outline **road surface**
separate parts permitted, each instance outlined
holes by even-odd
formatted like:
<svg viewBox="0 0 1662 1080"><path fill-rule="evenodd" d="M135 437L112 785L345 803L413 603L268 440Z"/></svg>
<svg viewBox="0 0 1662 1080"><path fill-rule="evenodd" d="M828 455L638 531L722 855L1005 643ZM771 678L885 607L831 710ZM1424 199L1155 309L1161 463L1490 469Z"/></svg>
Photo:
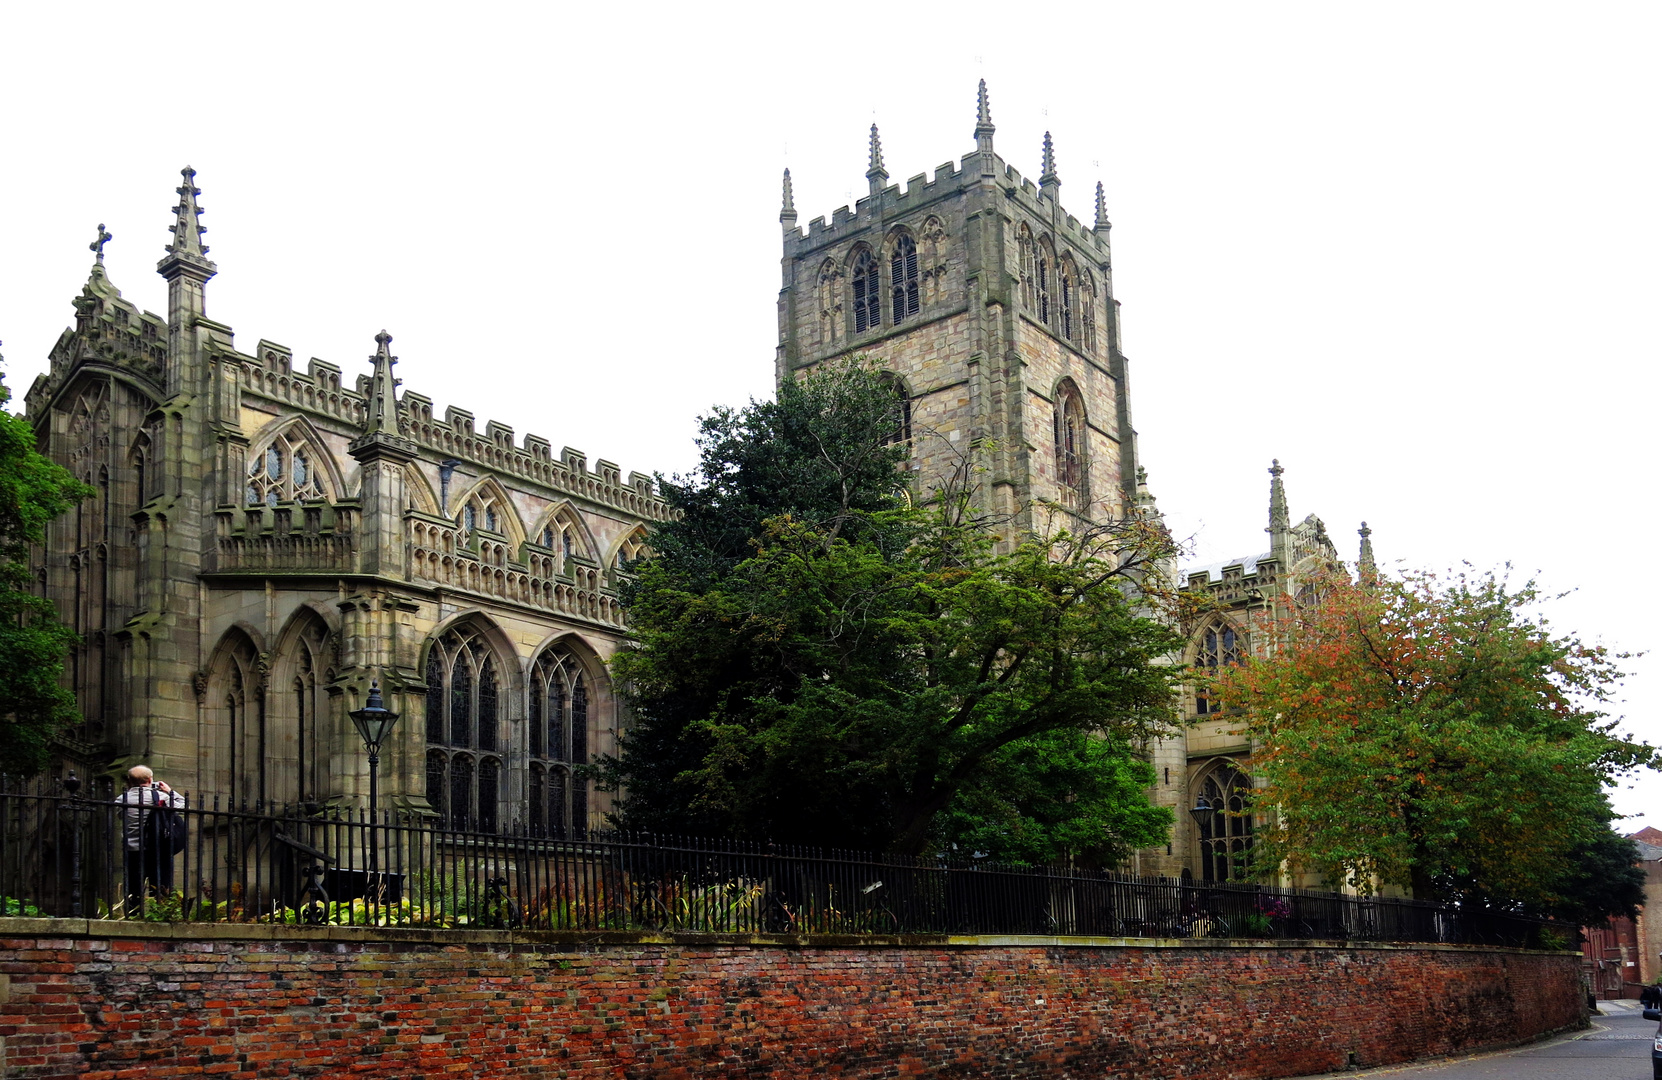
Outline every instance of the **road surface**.
<svg viewBox="0 0 1662 1080"><path fill-rule="evenodd" d="M1446 1060L1426 1065L1398 1066L1327 1075L1334 1078L1390 1077L1394 1080L1412 1078L1427 1080L1650 1080L1653 1073L1649 1054L1659 1023L1642 1019L1635 1002L1601 1002L1601 1015L1592 1016L1592 1029L1519 1050Z"/></svg>

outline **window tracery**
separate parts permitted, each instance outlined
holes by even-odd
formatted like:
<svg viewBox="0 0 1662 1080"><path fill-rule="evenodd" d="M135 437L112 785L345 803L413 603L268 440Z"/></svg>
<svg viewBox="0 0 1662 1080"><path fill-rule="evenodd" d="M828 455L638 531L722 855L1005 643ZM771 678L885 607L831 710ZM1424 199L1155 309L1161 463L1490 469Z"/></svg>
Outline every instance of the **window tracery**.
<svg viewBox="0 0 1662 1080"><path fill-rule="evenodd" d="M633 563L651 554L647 544L647 536L644 529L638 528L623 540L618 549L614 561L619 570L628 571Z"/></svg>
<svg viewBox="0 0 1662 1080"><path fill-rule="evenodd" d="M918 313L920 308L919 267L917 247L911 235L901 231L896 238L890 260L891 310L892 323L897 324Z"/></svg>
<svg viewBox="0 0 1662 1080"><path fill-rule="evenodd" d="M1210 625L1201 637L1193 666L1211 676L1215 676L1222 667L1241 664L1244 654L1244 641L1232 625ZM1221 711L1221 706L1210 699L1204 691L1196 692L1196 715L1212 715Z"/></svg>
<svg viewBox="0 0 1662 1080"><path fill-rule="evenodd" d="M1021 284L1021 302L1024 307L1032 312L1037 310L1037 292L1036 283L1038 274L1036 248L1031 231L1024 222L1017 230L1017 239Z"/></svg>
<svg viewBox="0 0 1662 1080"><path fill-rule="evenodd" d="M1058 389L1053 415L1055 468L1060 502L1071 509L1083 509L1088 503L1087 420L1081 396L1071 380L1064 380Z"/></svg>
<svg viewBox="0 0 1662 1080"><path fill-rule="evenodd" d="M1097 347L1097 329L1096 292L1094 278L1088 269L1079 274L1079 322L1084 350L1090 354L1094 354Z"/></svg>
<svg viewBox="0 0 1662 1080"><path fill-rule="evenodd" d="M1048 326L1051 320L1051 254L1046 243L1041 243L1036 258L1035 294L1037 315L1040 321Z"/></svg>
<svg viewBox="0 0 1662 1080"><path fill-rule="evenodd" d="M587 782L573 770L589 761L589 687L582 665L572 653L559 647L546 651L532 668L528 730L529 782L529 827L532 835L580 839L586 832L589 811Z"/></svg>
<svg viewBox="0 0 1662 1080"><path fill-rule="evenodd" d="M1060 300L1058 311L1062 336L1069 341L1074 340L1076 317L1077 290L1075 286L1073 266L1070 258L1064 258L1059 266L1058 277Z"/></svg>
<svg viewBox="0 0 1662 1080"><path fill-rule="evenodd" d="M1198 816L1199 840L1203 879L1207 881L1244 880L1248 875L1248 859L1253 843L1253 826L1251 816L1251 779L1238 769L1227 765L1213 770L1202 783L1196 806L1205 805L1212 812Z"/></svg>
<svg viewBox="0 0 1662 1080"><path fill-rule="evenodd" d="M923 284L923 304L927 307L945 301L948 243L944 226L939 218L931 216L924 223L920 231L922 268L921 277Z"/></svg>
<svg viewBox="0 0 1662 1080"><path fill-rule="evenodd" d="M828 260L822 265L818 278L816 294L818 313L819 341L822 346L833 346L843 337L842 314L840 287L841 273L834 261Z"/></svg>
<svg viewBox="0 0 1662 1080"><path fill-rule="evenodd" d="M321 499L327 498L315 452L306 441L295 434L280 434L260 453L251 455L248 471L246 500L249 505L275 506L279 503Z"/></svg>
<svg viewBox="0 0 1662 1080"><path fill-rule="evenodd" d="M910 398L905 385L901 379L889 373L884 380L894 394L894 428L883 440L883 445L893 445L897 443L910 444L912 436Z"/></svg>
<svg viewBox="0 0 1662 1080"><path fill-rule="evenodd" d="M478 631L466 629L449 631L429 647L426 673L427 796L443 827L463 831L494 832L498 830L501 727L499 681L494 653Z"/></svg>

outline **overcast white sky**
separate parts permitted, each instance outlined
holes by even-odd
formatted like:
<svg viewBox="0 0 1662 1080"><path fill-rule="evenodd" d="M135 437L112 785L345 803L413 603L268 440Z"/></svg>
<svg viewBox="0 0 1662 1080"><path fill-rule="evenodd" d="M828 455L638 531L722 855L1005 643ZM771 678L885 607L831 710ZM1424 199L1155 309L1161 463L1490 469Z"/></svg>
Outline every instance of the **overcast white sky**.
<svg viewBox="0 0 1662 1080"><path fill-rule="evenodd" d="M156 276L181 165L196 166L218 276L208 287L209 314L232 325L246 351L264 337L358 373L383 326L393 334L406 387L552 440L645 472L686 470L697 412L770 392L776 328L779 172L790 165L804 223L863 191L867 126L880 123L891 178L901 182L971 150L975 80L988 79L1000 153L1035 176L1043 131L1054 132L1065 206L1088 221L1095 180L1105 181L1141 452L1162 507L1204 561L1261 551L1270 458L1283 461L1295 519L1315 511L1351 558L1358 521L1369 520L1381 558L1430 567L1512 564L1571 596L1551 607L1557 624L1630 651L1657 648L1655 458L1662 204L1657 122L1662 6L1647 4L896 4L883 6L228 4L6 4L0 15L0 337L19 399L72 315L97 223L110 227L109 274L140 306L165 311L164 283ZM1662 741L1662 662L1635 659L1624 708L1634 732ZM1618 807L1662 826L1662 782L1618 792Z"/></svg>

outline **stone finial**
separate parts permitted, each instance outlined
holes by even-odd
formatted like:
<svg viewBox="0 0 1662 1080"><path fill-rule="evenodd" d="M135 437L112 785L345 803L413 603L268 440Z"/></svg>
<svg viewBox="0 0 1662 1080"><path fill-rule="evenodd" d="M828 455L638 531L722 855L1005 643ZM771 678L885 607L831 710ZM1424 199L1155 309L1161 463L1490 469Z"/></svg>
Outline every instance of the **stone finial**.
<svg viewBox="0 0 1662 1080"><path fill-rule="evenodd" d="M390 354L391 335L383 330L376 336L377 352L371 358L373 369L367 403L365 433L370 435L381 434L397 437L401 434L396 402L396 388L399 382L392 376L392 368L398 359Z"/></svg>
<svg viewBox="0 0 1662 1080"><path fill-rule="evenodd" d="M886 185L889 174L884 166L878 126L873 122L870 131L870 143L869 166L866 174L870 185L870 191L873 196L880 194Z"/></svg>
<svg viewBox="0 0 1662 1080"><path fill-rule="evenodd" d="M790 171L787 167L783 173L783 184L782 207L780 214L780 221L785 232L794 229L797 218L794 202L792 182Z"/></svg>
<svg viewBox="0 0 1662 1080"><path fill-rule="evenodd" d="M1285 469L1279 465L1278 459L1272 459L1272 465L1268 471L1272 477L1270 500L1269 525L1266 531L1270 533L1272 553L1283 558L1290 540L1290 520L1285 490L1282 478Z"/></svg>
<svg viewBox="0 0 1662 1080"><path fill-rule="evenodd" d="M1363 521L1358 531L1360 539L1360 548L1358 564L1359 575L1366 584L1377 580L1377 568L1373 546L1371 542L1371 530L1366 521Z"/></svg>
<svg viewBox="0 0 1662 1080"><path fill-rule="evenodd" d="M1140 465L1136 468L1135 475L1136 483L1134 497L1134 510L1141 516L1148 518L1162 517L1157 505L1157 501L1148 484L1147 469Z"/></svg>
<svg viewBox="0 0 1662 1080"><path fill-rule="evenodd" d="M1095 195L1095 221L1092 231L1106 234L1111 228L1107 212L1104 187L1101 181L1097 181Z"/></svg>
<svg viewBox="0 0 1662 1080"><path fill-rule="evenodd" d="M978 91L977 122L974 133L978 153L993 154L993 137L996 130L991 118L986 79L980 79Z"/></svg>
<svg viewBox="0 0 1662 1080"><path fill-rule="evenodd" d="M1046 131L1044 137L1040 182L1040 189L1042 193L1050 193L1053 198L1060 185L1060 181L1056 171L1054 147L1051 133Z"/></svg>
<svg viewBox="0 0 1662 1080"><path fill-rule="evenodd" d="M104 247L113 238L113 234L107 232L105 224L101 223L98 226L98 233L97 238L89 247L96 255L96 265L101 267L104 263Z"/></svg>
<svg viewBox="0 0 1662 1080"><path fill-rule="evenodd" d="M180 197L178 205L172 209L176 219L170 229L175 239L165 248L169 255L158 264L158 272L170 280L187 274L204 282L215 274L217 268L206 258L209 248L201 242L201 236L208 230L200 224L200 217L205 211L196 200L201 193L194 183L195 170L187 165L181 172L184 183L175 190Z"/></svg>
<svg viewBox="0 0 1662 1080"><path fill-rule="evenodd" d="M200 224L200 216L206 211L195 201L201 192L194 184L195 170L187 165L181 172L185 184L176 189L181 201L173 210L176 215L176 222L170 229L174 236L174 241L166 250L177 255L206 255L210 249L201 243L200 237L208 230Z"/></svg>

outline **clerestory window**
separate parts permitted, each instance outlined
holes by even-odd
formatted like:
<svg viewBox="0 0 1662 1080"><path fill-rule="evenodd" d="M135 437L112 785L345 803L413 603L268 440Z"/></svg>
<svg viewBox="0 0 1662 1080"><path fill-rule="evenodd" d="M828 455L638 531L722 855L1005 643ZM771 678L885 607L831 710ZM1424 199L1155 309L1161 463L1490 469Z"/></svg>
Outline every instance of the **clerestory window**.
<svg viewBox="0 0 1662 1080"><path fill-rule="evenodd" d="M1211 626L1206 630L1201 639L1194 667L1214 677L1222 667L1238 665L1242 660L1242 641L1236 630L1229 626ZM1201 690L1196 695L1196 715L1212 715L1221 711L1221 706Z"/></svg>
<svg viewBox="0 0 1662 1080"><path fill-rule="evenodd" d="M261 453L252 458L248 470L246 500L248 504L275 506L280 503L325 498L324 488L311 452L303 442L280 435Z"/></svg>

